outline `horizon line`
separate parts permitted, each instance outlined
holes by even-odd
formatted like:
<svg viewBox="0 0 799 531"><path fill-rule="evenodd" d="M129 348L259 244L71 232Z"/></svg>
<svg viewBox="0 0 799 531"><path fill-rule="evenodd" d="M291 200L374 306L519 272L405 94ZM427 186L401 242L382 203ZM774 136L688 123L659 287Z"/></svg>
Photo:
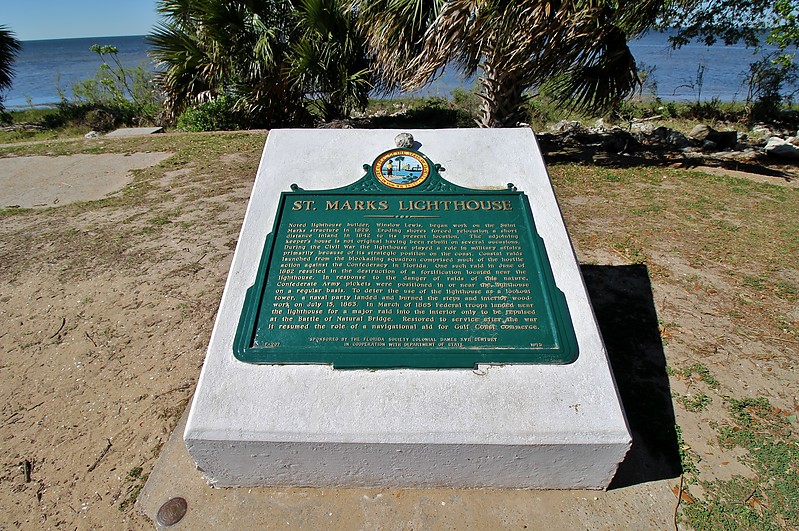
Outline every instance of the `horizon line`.
<svg viewBox="0 0 799 531"><path fill-rule="evenodd" d="M143 34L134 34L116 35L94 36L72 37L51 37L45 38L23 39L19 39L19 42L23 43L28 42L49 41L62 40L70 40L93 39L102 39L122 37L145 37L148 35L145 33Z"/></svg>

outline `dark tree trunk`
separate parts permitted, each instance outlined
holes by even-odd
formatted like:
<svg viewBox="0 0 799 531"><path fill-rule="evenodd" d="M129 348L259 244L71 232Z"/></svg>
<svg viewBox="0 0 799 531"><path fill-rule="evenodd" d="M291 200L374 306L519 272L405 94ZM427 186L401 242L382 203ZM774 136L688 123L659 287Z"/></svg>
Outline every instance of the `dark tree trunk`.
<svg viewBox="0 0 799 531"><path fill-rule="evenodd" d="M500 127L515 127L520 123L527 122L526 99L524 92L525 86L518 75L507 72L502 72L499 68L492 66L490 61L486 60L482 66L484 74L480 77L481 89L479 95L482 101L481 108L481 116L478 122L479 127L502 128Z"/></svg>

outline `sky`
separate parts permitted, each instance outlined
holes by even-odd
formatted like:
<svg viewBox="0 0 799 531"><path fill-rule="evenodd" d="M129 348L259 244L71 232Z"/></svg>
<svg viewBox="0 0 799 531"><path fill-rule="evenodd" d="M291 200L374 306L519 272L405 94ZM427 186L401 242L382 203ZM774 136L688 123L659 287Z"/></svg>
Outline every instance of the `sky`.
<svg viewBox="0 0 799 531"><path fill-rule="evenodd" d="M14 32L18 40L31 40L134 35L143 35L149 33L159 18L155 8L156 0L0 0L0 26L4 26Z"/></svg>

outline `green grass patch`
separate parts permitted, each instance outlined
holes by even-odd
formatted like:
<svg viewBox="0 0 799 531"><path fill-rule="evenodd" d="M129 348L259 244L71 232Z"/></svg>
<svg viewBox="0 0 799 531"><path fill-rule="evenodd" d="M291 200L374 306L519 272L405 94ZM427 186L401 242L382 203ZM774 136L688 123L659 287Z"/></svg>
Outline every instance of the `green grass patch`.
<svg viewBox="0 0 799 531"><path fill-rule="evenodd" d="M795 417L786 416L782 411L772 406L765 397L741 399L729 399L729 406L732 422L719 429L718 443L723 448L741 448L747 451L742 461L756 474L754 478L735 477L728 481L702 481L705 494L703 501L683 505L684 516L688 524L698 531L722 529L770 530L785 529L796 529L799 525L799 442L791 425Z"/></svg>
<svg viewBox="0 0 799 531"><path fill-rule="evenodd" d="M646 262L647 257L643 247L631 236L627 236L624 240L613 242L612 246L618 253L626 258L631 264L642 264Z"/></svg>
<svg viewBox="0 0 799 531"><path fill-rule="evenodd" d="M125 478L126 492L118 507L120 511L125 511L132 508L134 506L139 494L144 487L149 476L148 474L143 474L143 467L137 466L130 470Z"/></svg>
<svg viewBox="0 0 799 531"><path fill-rule="evenodd" d="M786 316L790 310L784 303L796 304L799 289L793 279L799 266L799 254L796 243L799 232L799 191L735 177L716 176L698 172L655 167L613 168L574 163L557 163L549 166L558 195L565 205L564 214L578 248L593 249L600 247L611 250L629 263L645 264L657 280L666 280L671 272L681 288L721 296L719 314L730 316L747 336L784 334L778 315ZM694 282L671 264L682 264L711 273L702 277L713 281Z"/></svg>
<svg viewBox="0 0 799 531"><path fill-rule="evenodd" d="M683 395L676 393L674 394L675 400L683 406L688 412L697 412L704 411L712 401L712 398L702 391L700 391L690 395Z"/></svg>
<svg viewBox="0 0 799 531"><path fill-rule="evenodd" d="M689 474L696 475L699 471L697 464L700 460L699 456L684 441L682 434L682 430L679 425L675 425L675 431L677 435L677 440L682 472L684 474Z"/></svg>
<svg viewBox="0 0 799 531"><path fill-rule="evenodd" d="M667 367L667 374L673 375L687 379L694 377L699 380L704 382L712 389L718 389L719 383L712 375L709 369L701 363L694 363L689 366L678 369Z"/></svg>

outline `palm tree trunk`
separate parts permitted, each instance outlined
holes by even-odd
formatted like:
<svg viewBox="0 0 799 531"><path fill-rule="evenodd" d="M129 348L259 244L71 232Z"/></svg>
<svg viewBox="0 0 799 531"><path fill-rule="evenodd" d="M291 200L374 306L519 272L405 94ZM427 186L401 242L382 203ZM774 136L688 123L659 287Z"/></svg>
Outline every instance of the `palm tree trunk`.
<svg viewBox="0 0 799 531"><path fill-rule="evenodd" d="M526 99L524 92L525 86L519 76L511 72L504 72L492 65L491 61L487 60L482 64L483 74L480 78L481 88L479 95L482 101L481 106L481 116L477 123L481 127L497 128L502 127L514 127L528 119L525 107Z"/></svg>

